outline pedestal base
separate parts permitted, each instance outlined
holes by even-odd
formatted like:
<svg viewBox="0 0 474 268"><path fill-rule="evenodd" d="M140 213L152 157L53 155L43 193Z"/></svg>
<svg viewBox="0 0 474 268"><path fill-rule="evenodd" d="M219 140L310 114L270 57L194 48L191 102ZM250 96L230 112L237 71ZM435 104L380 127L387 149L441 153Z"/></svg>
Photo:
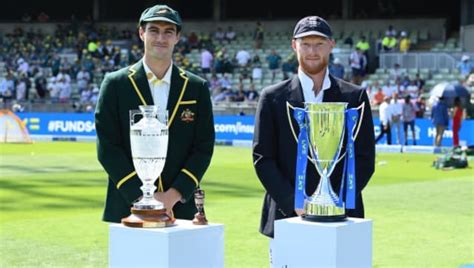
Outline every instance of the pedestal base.
<svg viewBox="0 0 474 268"><path fill-rule="evenodd" d="M158 228L167 227L173 225L175 220L170 217L166 212L166 209L154 210L149 210L131 208L131 215L121 220L122 224L128 227L143 228Z"/></svg>
<svg viewBox="0 0 474 268"><path fill-rule="evenodd" d="M167 268L182 268L186 267L205 268L220 268L224 267L224 226L221 224L210 223L207 225L195 225L189 220L180 220L178 219L172 227L166 228L129 228L120 224L109 224L109 267L144 267Z"/></svg>
<svg viewBox="0 0 474 268"><path fill-rule="evenodd" d="M272 267L311 267L340 268L366 267L368 268L372 266L372 220L368 219L350 218L343 222L325 223L312 222L302 220L299 216L287 219L279 220L275 221L275 235L272 247L272 255L273 263Z"/></svg>

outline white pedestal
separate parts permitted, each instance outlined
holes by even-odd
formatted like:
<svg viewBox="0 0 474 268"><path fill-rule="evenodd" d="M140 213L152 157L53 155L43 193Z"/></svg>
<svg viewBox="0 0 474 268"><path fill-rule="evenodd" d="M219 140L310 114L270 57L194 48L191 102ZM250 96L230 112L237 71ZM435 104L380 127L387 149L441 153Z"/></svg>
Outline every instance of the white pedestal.
<svg viewBox="0 0 474 268"><path fill-rule="evenodd" d="M193 225L191 221L185 220L176 220L176 226L163 228L133 228L124 226L120 224L110 224L109 229L109 267L164 267L168 268L181 267L204 267L206 268L215 267L219 268L224 267L224 226L221 224L197 225Z"/></svg>
<svg viewBox="0 0 474 268"><path fill-rule="evenodd" d="M368 219L350 218L347 221L334 223L322 223L305 221L298 217L275 221L275 234L272 251L273 267L287 267L289 268L304 267L372 267L372 220Z"/></svg>

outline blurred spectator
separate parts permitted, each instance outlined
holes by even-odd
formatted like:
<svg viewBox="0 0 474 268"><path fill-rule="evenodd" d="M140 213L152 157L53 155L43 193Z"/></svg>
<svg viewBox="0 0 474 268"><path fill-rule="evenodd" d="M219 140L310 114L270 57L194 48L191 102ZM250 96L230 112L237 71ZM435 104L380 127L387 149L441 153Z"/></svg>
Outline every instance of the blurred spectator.
<svg viewBox="0 0 474 268"><path fill-rule="evenodd" d="M0 98L4 100L8 100L12 99L15 87L15 82L13 76L11 72L7 72L6 77L4 77L0 78Z"/></svg>
<svg viewBox="0 0 474 268"><path fill-rule="evenodd" d="M457 64L457 67L461 75L462 75L465 77L472 72L474 68L474 64L471 60L469 55L464 55L461 57L461 61Z"/></svg>
<svg viewBox="0 0 474 268"><path fill-rule="evenodd" d="M397 91L396 90L395 86L394 81L388 80L388 78L382 86L383 94L386 96L392 96L393 93Z"/></svg>
<svg viewBox="0 0 474 268"><path fill-rule="evenodd" d="M416 145L416 139L415 122L417 107L411 102L411 98L409 94L404 98L404 102L402 106L402 115L404 134L404 144L408 146L408 128L409 126L412 133L413 146L414 145Z"/></svg>
<svg viewBox="0 0 474 268"><path fill-rule="evenodd" d="M411 83L411 81L408 75L405 73L400 80L401 80L401 84L405 90Z"/></svg>
<svg viewBox="0 0 474 268"><path fill-rule="evenodd" d="M392 95L392 99L389 105L391 112L392 119L391 122L391 129L395 129L396 137L396 144L401 144L402 140L402 126L401 119L403 110L402 109L402 103L399 102L398 96L397 92Z"/></svg>
<svg viewBox="0 0 474 268"><path fill-rule="evenodd" d="M365 75L365 70L367 61L365 56L360 48L355 48L355 49L351 54L349 60L352 71L352 83L359 85L360 85Z"/></svg>
<svg viewBox="0 0 474 268"><path fill-rule="evenodd" d="M239 83L238 85L238 89L235 95L232 97L231 101L236 102L242 102L246 100L246 92L245 92L243 83Z"/></svg>
<svg viewBox="0 0 474 268"><path fill-rule="evenodd" d="M424 79L422 79L419 73L417 73L414 80L413 80L415 84L419 90L420 93L423 92L425 83Z"/></svg>
<svg viewBox="0 0 474 268"><path fill-rule="evenodd" d="M213 63L214 58L212 54L208 49L207 47L203 47L202 50L201 55L201 59L200 64L202 75L207 79L208 79L208 75L211 71L211 70Z"/></svg>
<svg viewBox="0 0 474 268"><path fill-rule="evenodd" d="M393 25L389 25L387 31L386 29L386 34L388 35L395 36L393 37L397 36L397 32L394 27Z"/></svg>
<svg viewBox="0 0 474 268"><path fill-rule="evenodd" d="M92 89L92 96L90 98L90 102L93 107L95 107L96 106L99 94L99 86L98 88L97 84L93 84L91 85Z"/></svg>
<svg viewBox="0 0 474 268"><path fill-rule="evenodd" d="M56 79L56 77L50 77L47 86L47 90L49 91L49 95L50 97L53 102L57 102L59 99L59 97L60 89Z"/></svg>
<svg viewBox="0 0 474 268"><path fill-rule="evenodd" d="M191 31L189 35L188 36L188 43L191 49L195 49L198 48L199 44L199 40L198 36L195 31Z"/></svg>
<svg viewBox="0 0 474 268"><path fill-rule="evenodd" d="M236 32L234 31L232 26L228 26L228 28L226 32L225 33L225 40L229 43L235 40L236 38Z"/></svg>
<svg viewBox="0 0 474 268"><path fill-rule="evenodd" d="M434 140L434 144L436 147L440 147L441 145L443 135L445 130L449 125L449 120L448 107L443 97L439 97L438 101L433 105L432 110L431 116L432 122L436 129L435 139Z"/></svg>
<svg viewBox="0 0 474 268"><path fill-rule="evenodd" d="M270 53L267 57L266 59L268 63L268 67L269 69L272 74L272 82L273 82L276 76L276 74L280 68L280 64L282 59L278 52L277 53L276 49L272 49Z"/></svg>
<svg viewBox="0 0 474 268"><path fill-rule="evenodd" d="M410 82L410 83L405 89L402 94L404 97L409 96L413 99L415 99L418 97L420 89L418 87L415 80L414 80Z"/></svg>
<svg viewBox="0 0 474 268"><path fill-rule="evenodd" d="M92 88L86 88L81 92L80 97L80 104L84 106L88 104L89 104L91 96L92 96Z"/></svg>
<svg viewBox="0 0 474 268"><path fill-rule="evenodd" d="M36 92L38 97L41 99L45 98L47 95L47 81L45 76L42 71L37 68L35 68L34 75L34 80Z"/></svg>
<svg viewBox="0 0 474 268"><path fill-rule="evenodd" d="M264 31L263 24L259 21L257 21L255 30L254 31L253 37L255 48L256 49L261 49L263 45L264 39Z"/></svg>
<svg viewBox="0 0 474 268"><path fill-rule="evenodd" d="M84 67L82 67L80 71L77 73L76 78L77 85L79 92L81 92L86 89L91 79L89 72L88 73Z"/></svg>
<svg viewBox="0 0 474 268"><path fill-rule="evenodd" d="M18 66L17 71L20 75L23 74L28 75L29 71L29 66L28 62L23 59L24 58L19 58L17 61Z"/></svg>
<svg viewBox="0 0 474 268"><path fill-rule="evenodd" d="M143 51L139 49L137 45L133 45L130 51L129 50L128 64L130 64L134 63L143 57Z"/></svg>
<svg viewBox="0 0 474 268"><path fill-rule="evenodd" d="M231 90L232 88L232 83L230 79L229 79L227 75L223 75L219 80L220 85L222 89Z"/></svg>
<svg viewBox="0 0 474 268"><path fill-rule="evenodd" d="M345 71L344 67L341 62L339 58L335 58L333 62L329 67L329 72L335 77L342 79L344 79Z"/></svg>
<svg viewBox="0 0 474 268"><path fill-rule="evenodd" d="M461 127L464 114L461 99L457 96L454 101L453 123L453 146L459 146L459 131Z"/></svg>
<svg viewBox="0 0 474 268"><path fill-rule="evenodd" d="M59 100L61 103L65 103L69 101L72 92L71 83L64 77L60 78L59 77L57 85L59 89Z"/></svg>
<svg viewBox="0 0 474 268"><path fill-rule="evenodd" d="M262 68L262 64L260 60L260 58L257 53L253 58L252 61L252 77L251 75L252 80L255 84L255 82L261 83L262 81L263 75Z"/></svg>
<svg viewBox="0 0 474 268"><path fill-rule="evenodd" d="M405 53L407 53L409 51L410 47L410 39L408 37L406 32L404 31L402 31L400 37L401 35L399 47L400 52Z"/></svg>
<svg viewBox="0 0 474 268"><path fill-rule="evenodd" d="M358 48L362 51L365 56L367 62L366 63L365 73L366 71L367 73L367 68L369 64L369 53L370 45L365 35L362 35L359 41L357 42L356 47L357 48Z"/></svg>
<svg viewBox="0 0 474 268"><path fill-rule="evenodd" d="M372 98L372 100L371 104L375 106L377 106L381 104L384 100L385 96L381 87L380 86L374 86L376 85L372 86L372 91L374 90L376 91ZM378 82L374 82L377 84L378 85Z"/></svg>
<svg viewBox="0 0 474 268"><path fill-rule="evenodd" d="M259 97L259 93L258 92L255 88L255 84L251 83L249 87L249 89L246 93L247 100L251 102L257 102Z"/></svg>
<svg viewBox="0 0 474 268"><path fill-rule="evenodd" d="M343 42L343 44L347 45L351 48L353 47L353 43L354 43L352 36L348 35L349 36L346 36Z"/></svg>
<svg viewBox="0 0 474 268"><path fill-rule="evenodd" d="M238 66L242 68L246 68L248 66L251 59L251 55L250 54L245 48L241 48L237 53L235 57L237 62Z"/></svg>
<svg viewBox="0 0 474 268"><path fill-rule="evenodd" d="M426 110L426 101L424 97L420 96L419 96L416 101L415 103L416 107L416 117L419 118L423 118Z"/></svg>
<svg viewBox="0 0 474 268"><path fill-rule="evenodd" d="M220 81L215 73L213 73L209 81L209 89L210 87L211 96L213 97L220 93L221 89L221 85Z"/></svg>
<svg viewBox="0 0 474 268"><path fill-rule="evenodd" d="M215 55L214 68L215 72L218 73L232 73L233 71L233 65L228 56L226 47L222 47Z"/></svg>
<svg viewBox="0 0 474 268"><path fill-rule="evenodd" d="M389 79L394 80L400 79L405 75L404 71L400 68L400 64L399 63L395 63L393 69L392 67L389 71Z"/></svg>
<svg viewBox="0 0 474 268"><path fill-rule="evenodd" d="M222 29L221 27L217 27L217 29L214 33L214 39L218 44L222 44L225 38L225 33Z"/></svg>
<svg viewBox="0 0 474 268"><path fill-rule="evenodd" d="M298 62L295 53L290 53L282 64L283 80L289 79L291 77L295 74L297 73L298 67Z"/></svg>
<svg viewBox="0 0 474 268"><path fill-rule="evenodd" d="M380 132L375 141L376 145L377 144L379 140L383 138L386 134L386 143L391 146L391 126L392 114L391 109L389 105L391 98L390 96L385 96L384 101L379 107Z"/></svg>
<svg viewBox="0 0 474 268"><path fill-rule="evenodd" d="M96 39L92 39L88 42L87 49L89 54L93 57L99 57L98 49L99 45L99 43Z"/></svg>
<svg viewBox="0 0 474 268"><path fill-rule="evenodd" d="M397 40L395 36L392 32L388 31L387 31L385 36L382 40L382 48L384 52L393 52L397 46Z"/></svg>
<svg viewBox="0 0 474 268"><path fill-rule="evenodd" d="M30 85L29 80L29 79L25 73L21 73L17 84L16 85L16 100L18 101L22 101L28 99L28 94Z"/></svg>

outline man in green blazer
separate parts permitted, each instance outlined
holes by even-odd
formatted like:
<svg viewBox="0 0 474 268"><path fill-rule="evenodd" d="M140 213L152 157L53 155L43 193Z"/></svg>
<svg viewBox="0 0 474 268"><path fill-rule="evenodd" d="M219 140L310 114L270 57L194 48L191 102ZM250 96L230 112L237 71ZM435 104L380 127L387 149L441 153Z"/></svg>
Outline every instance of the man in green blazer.
<svg viewBox="0 0 474 268"><path fill-rule="evenodd" d="M157 5L143 11L139 21L139 35L144 44L144 58L133 65L107 74L102 83L95 113L95 120L97 135L97 152L99 161L107 173L109 180L103 220L109 222L119 222L130 214L130 209L134 202L142 196L140 188L142 184L133 166L130 144L130 126L129 111L138 109L138 105L157 105L160 111L168 111L169 142L166 162L160 177L156 181L158 189L154 197L163 203L169 214L174 214L175 218L192 219L196 211L193 195L210 163L213 152L215 136L211 101L207 81L174 65L172 61L173 49L180 39L181 19L178 12L165 5Z"/></svg>

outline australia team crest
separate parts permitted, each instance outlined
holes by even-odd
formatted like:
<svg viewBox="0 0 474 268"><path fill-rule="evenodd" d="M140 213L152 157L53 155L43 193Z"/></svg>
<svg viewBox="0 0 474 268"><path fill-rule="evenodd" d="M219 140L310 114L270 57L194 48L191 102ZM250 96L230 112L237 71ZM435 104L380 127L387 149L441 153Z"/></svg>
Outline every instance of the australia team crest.
<svg viewBox="0 0 474 268"><path fill-rule="evenodd" d="M181 119L182 121L187 123L195 121L194 120L194 116L195 114L188 108L184 110L181 114Z"/></svg>

